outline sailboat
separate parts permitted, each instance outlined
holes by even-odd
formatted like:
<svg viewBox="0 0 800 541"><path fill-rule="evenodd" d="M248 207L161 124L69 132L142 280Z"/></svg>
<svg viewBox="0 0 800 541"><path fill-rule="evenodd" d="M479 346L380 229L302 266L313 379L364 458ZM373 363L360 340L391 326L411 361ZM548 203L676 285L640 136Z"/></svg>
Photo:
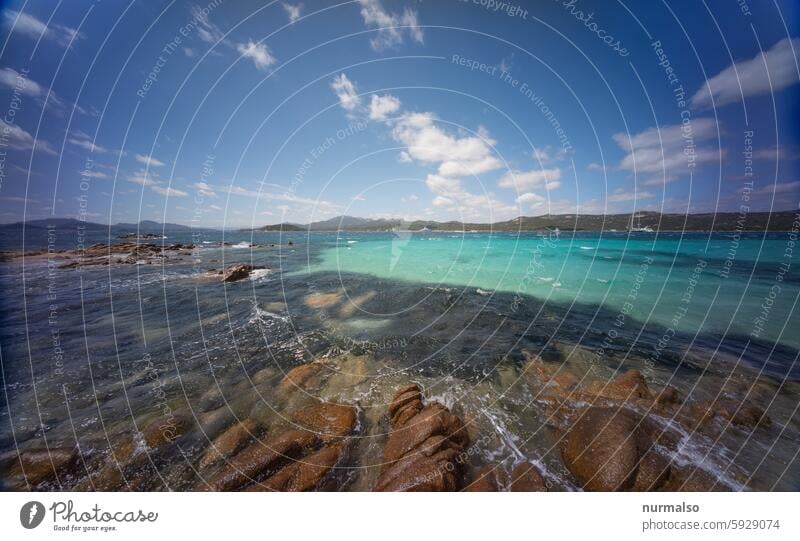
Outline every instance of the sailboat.
<svg viewBox="0 0 800 541"><path fill-rule="evenodd" d="M640 221L641 215L637 214L636 216L637 220L637 227L633 227L633 214L631 217L631 223L629 227L629 232L637 232L652 233L655 231L649 226L642 227Z"/></svg>

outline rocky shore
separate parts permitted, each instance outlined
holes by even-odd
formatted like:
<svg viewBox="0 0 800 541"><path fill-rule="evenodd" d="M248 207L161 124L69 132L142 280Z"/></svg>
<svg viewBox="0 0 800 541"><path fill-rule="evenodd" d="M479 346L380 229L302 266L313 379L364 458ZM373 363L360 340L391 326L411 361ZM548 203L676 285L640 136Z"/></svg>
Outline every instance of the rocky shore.
<svg viewBox="0 0 800 541"><path fill-rule="evenodd" d="M161 265L194 262L197 255L194 251L199 248L191 243L160 244L132 242L123 242L113 244L97 243L83 250L46 250L0 252L0 262L8 262L23 259L30 261L52 260L55 267L61 269L95 268L106 266L145 265ZM269 270L265 267L243 263L234 263L223 269L207 269L201 279L226 282L234 282L250 277L254 270ZM256 249L277 247L275 244L255 244L250 247ZM218 248L232 248L232 243L222 243ZM219 261L212 258L211 263Z"/></svg>
<svg viewBox="0 0 800 541"><path fill-rule="evenodd" d="M138 420L134 429L113 435L110 449L86 452L71 447L29 448L0 457L4 490L102 490L297 491L320 490L403 491L541 491L579 489L590 491L704 491L732 489L709 471L682 458L679 448L694 435L712 440L731 427L747 431L768 430L771 419L752 397L733 398L728 391L709 401L687 401L670 385L655 389L638 370L628 370L606 380L577 375L564 365L550 365L531 353L514 377L532 397L531 405L546 419L536 437L551 438L549 458L569 473L565 484L554 483L541 455L520 457L513 461L493 461L477 448L480 440L493 437L457 403L447 404L430 396L420 384L392 376L391 393L371 403L352 398L369 385L367 366L372 360L362 355L319 359L284 372L270 365L253 374L227 398L214 386L185 409L170 408L161 415ZM740 489L752 488L743 476Z"/></svg>

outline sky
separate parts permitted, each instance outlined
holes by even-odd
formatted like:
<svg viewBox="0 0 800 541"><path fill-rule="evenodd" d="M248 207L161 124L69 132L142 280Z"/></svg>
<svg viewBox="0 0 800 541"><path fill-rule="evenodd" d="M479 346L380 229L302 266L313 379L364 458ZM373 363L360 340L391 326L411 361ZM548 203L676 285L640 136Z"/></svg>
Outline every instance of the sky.
<svg viewBox="0 0 800 541"><path fill-rule="evenodd" d="M248 3L218 0L79 1L3 1L0 34L0 223L63 216L104 223L150 220L213 227L247 227L284 222L306 223L339 215L448 221L490 222L544 214L605 214L636 211L687 212L790 210L800 205L800 61L800 9L796 2L542 0L538 2L357 0Z"/></svg>

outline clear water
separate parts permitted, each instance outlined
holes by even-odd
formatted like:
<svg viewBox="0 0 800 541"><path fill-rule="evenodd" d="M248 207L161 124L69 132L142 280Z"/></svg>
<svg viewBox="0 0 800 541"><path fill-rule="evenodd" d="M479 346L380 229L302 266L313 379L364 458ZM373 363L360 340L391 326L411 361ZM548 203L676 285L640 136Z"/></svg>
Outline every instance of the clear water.
<svg viewBox="0 0 800 541"><path fill-rule="evenodd" d="M3 380L0 449L79 444L89 470L119 437L171 408L203 417L209 391L217 389L229 414L281 424L270 394L287 369L324 357L344 375L361 374L358 385L348 377L334 378L318 393L323 398L359 403L365 413L364 430L370 433L356 454L361 466L380 461L382 416L395 389L411 381L423 384L429 397L436 397L475 421L480 438L476 460L510 465L521 460L537 460L560 488L573 489L553 441L542 437L543 418L518 376L527 350L546 359L605 379L626 368L640 368L654 387L673 384L690 400L712 399L732 382L747 390L757 382L766 399L760 404L774 421L769 429L734 429L717 441L686 441L683 459L716 474L723 483L736 488L749 478L755 488L799 489L800 475L796 454L800 439L797 405L800 401L796 304L800 279L796 265L781 267L792 238L786 235L636 234L539 236L535 234L423 233L331 233L167 232L163 243L192 242L201 247L193 259L161 265L128 265L50 270L46 259L29 258L0 263L0 358ZM251 279L229 285L202 279L205 270L245 261L272 269ZM0 248L31 250L48 246L47 231L27 230L24 245L18 233L0 234ZM56 248L73 249L80 243L116 241L117 232L94 232L79 240L75 231L59 231L51 240ZM202 438L159 467L165 479L187 469L187 458L202 452L209 442ZM181 477L164 485L176 490L188 489L197 481ZM369 489L371 478L359 476L348 488ZM275 247L248 248L249 243L275 243Z"/></svg>
<svg viewBox="0 0 800 541"><path fill-rule="evenodd" d="M785 254L790 241L788 235L749 235L742 240L732 235L682 234L583 234L574 236L519 234L400 234L382 236L342 235L336 247L325 250L307 269L308 273L322 272L363 273L387 279L471 288L490 294L496 291L533 296L552 303L597 305L618 312L625 308L627 317L643 322L651 322L680 333L750 335L796 347L800 346L800 338L790 323L800 291L800 271L796 264L783 273L780 264L794 262ZM755 324L767 303L769 308L762 324Z"/></svg>

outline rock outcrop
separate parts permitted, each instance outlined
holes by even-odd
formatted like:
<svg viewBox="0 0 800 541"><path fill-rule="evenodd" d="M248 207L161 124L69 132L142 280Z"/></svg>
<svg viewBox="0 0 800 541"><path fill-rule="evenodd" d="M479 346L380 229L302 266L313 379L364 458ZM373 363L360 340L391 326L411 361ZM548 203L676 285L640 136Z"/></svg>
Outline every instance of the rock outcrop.
<svg viewBox="0 0 800 541"><path fill-rule="evenodd" d="M323 488L324 480L335 466L347 453L348 439L357 425L357 412L352 405L328 403L319 403L297 411L291 418L296 427L287 429L275 435L269 435L245 446L239 453L232 451L224 464L197 488L203 490L227 491L244 489L250 491L303 491ZM210 450L203 457L209 456Z"/></svg>
<svg viewBox="0 0 800 541"><path fill-rule="evenodd" d="M408 385L397 392L389 408L389 416L391 420L391 432L384 448L384 462L381 473L374 486L374 491L454 491L462 488L465 465L464 452L470 443L463 421L453 414L443 405L435 401L423 405L421 391L417 385Z"/></svg>
<svg viewBox="0 0 800 541"><path fill-rule="evenodd" d="M44 483L54 483L62 489L67 477L75 471L79 461L77 449L69 447L52 447L39 449L26 449L18 452L12 451L2 458L2 486L4 490L29 490L38 488Z"/></svg>

